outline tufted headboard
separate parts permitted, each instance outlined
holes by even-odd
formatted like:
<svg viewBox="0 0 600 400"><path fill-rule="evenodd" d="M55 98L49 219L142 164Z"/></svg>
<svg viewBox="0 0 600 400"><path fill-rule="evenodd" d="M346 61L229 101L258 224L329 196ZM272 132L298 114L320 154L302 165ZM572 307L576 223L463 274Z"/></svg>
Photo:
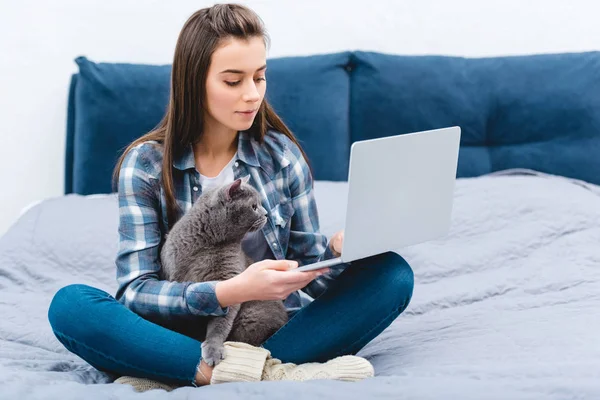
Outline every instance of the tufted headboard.
<svg viewBox="0 0 600 400"><path fill-rule="evenodd" d="M485 58L470 58L435 56L402 56L368 52L343 52L330 54L268 59L268 100L298 138L306 151L317 180L346 180L350 145L358 140L457 125L463 129L457 177L470 177L509 168L527 168L580 179L600 185L600 53L596 52ZM80 56L76 61L80 71L72 77L69 95L65 173L65 193L107 193L111 191L111 173L117 159L128 143L152 129L162 117L168 99L170 66L106 63L96 63Z"/></svg>

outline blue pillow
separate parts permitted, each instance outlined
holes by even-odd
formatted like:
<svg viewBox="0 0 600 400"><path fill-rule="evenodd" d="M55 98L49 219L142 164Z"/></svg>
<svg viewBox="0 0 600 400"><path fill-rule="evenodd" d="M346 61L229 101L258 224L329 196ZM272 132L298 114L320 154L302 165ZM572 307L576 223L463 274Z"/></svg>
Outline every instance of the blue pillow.
<svg viewBox="0 0 600 400"><path fill-rule="evenodd" d="M79 57L75 60L80 69L76 78L70 99L69 116L72 131L68 132L72 142L72 165L69 165L70 152L68 146L66 172L72 171L72 186L69 191L69 176L66 180L66 193L73 192L83 194L108 193L112 191L111 181L113 168L122 152L134 139L143 135L155 127L164 114L169 96L171 66L157 66L114 63L95 63L84 57Z"/></svg>
<svg viewBox="0 0 600 400"><path fill-rule="evenodd" d="M354 70L351 77L351 141L458 125L463 129L457 176L462 177L476 176L490 172L510 168L526 168L600 183L600 71L600 52L484 58L468 58L436 56L402 56L368 52L355 52L351 60Z"/></svg>
<svg viewBox="0 0 600 400"><path fill-rule="evenodd" d="M346 67L350 58L350 52L332 54L272 59L268 62L267 79L267 98L275 110L299 140L308 157L316 179L338 181L347 179L350 146L349 113L350 78Z"/></svg>

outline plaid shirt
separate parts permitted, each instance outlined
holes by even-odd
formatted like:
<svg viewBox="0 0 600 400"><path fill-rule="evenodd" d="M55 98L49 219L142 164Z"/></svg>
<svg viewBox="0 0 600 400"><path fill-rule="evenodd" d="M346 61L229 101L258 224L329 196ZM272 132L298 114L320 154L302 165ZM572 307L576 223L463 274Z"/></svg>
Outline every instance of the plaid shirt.
<svg viewBox="0 0 600 400"><path fill-rule="evenodd" d="M119 245L116 260L118 288L116 299L138 314L153 320L166 321L181 317L206 316L224 316L229 310L220 306L215 293L216 281L183 283L160 280L159 273L161 267L159 255L167 228L167 215L165 195L159 184L162 162L163 146L156 142L146 142L135 147L126 155L120 171L118 190L119 212ZM251 182L261 195L263 207L268 211L269 220L262 231L275 258L296 260L301 265L333 258L326 236L319 232L318 214L312 186L313 182L308 166L299 149L291 140L281 133L269 131L261 145L245 132L239 132L237 157L234 169L235 179L251 174ZM202 193L191 145L184 155L173 162L175 198L182 211L187 212ZM315 279L301 290L314 299L321 294L342 269L334 268L331 273ZM285 302L297 307L301 304L299 292L294 292Z"/></svg>

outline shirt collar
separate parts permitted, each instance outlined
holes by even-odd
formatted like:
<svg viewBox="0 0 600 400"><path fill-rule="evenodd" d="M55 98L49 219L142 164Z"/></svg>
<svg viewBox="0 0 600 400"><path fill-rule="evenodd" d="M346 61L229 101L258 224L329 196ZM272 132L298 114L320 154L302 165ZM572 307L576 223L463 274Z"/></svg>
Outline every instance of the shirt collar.
<svg viewBox="0 0 600 400"><path fill-rule="evenodd" d="M185 150L181 157L177 158L173 161L173 165L175 168L183 171L189 169L195 168L195 161L192 144L190 144Z"/></svg>
<svg viewBox="0 0 600 400"><path fill-rule="evenodd" d="M238 159L249 165L256 167L260 167L256 151L254 147L251 135L245 131L238 132L238 151L237 149ZM185 150L181 157L174 160L173 165L175 168L183 171L189 169L195 168L195 161L193 149L191 143Z"/></svg>
<svg viewBox="0 0 600 400"><path fill-rule="evenodd" d="M254 141L249 133L245 131L241 131L243 132L239 132L238 139L238 156L240 160L249 165L256 167L260 167L257 155L257 151L254 146Z"/></svg>

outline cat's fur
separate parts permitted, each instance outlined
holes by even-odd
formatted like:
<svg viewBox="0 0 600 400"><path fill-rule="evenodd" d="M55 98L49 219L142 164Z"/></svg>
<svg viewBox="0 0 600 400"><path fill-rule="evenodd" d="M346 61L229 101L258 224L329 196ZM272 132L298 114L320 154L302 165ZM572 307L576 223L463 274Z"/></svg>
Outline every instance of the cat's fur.
<svg viewBox="0 0 600 400"><path fill-rule="evenodd" d="M172 228L168 234L161 252L162 274L165 280L184 282L197 282L226 280L239 274L253 262L242 250L241 242L247 232L260 230L267 221L267 212L261 205L259 193L248 182L249 176L222 187L210 189L203 193L192 207ZM218 364L224 357L223 343L227 340L244 342L257 347L287 322L288 316L282 301L249 301L241 304L230 306L226 316L207 318L206 336L202 343L202 358L210 366Z"/></svg>

